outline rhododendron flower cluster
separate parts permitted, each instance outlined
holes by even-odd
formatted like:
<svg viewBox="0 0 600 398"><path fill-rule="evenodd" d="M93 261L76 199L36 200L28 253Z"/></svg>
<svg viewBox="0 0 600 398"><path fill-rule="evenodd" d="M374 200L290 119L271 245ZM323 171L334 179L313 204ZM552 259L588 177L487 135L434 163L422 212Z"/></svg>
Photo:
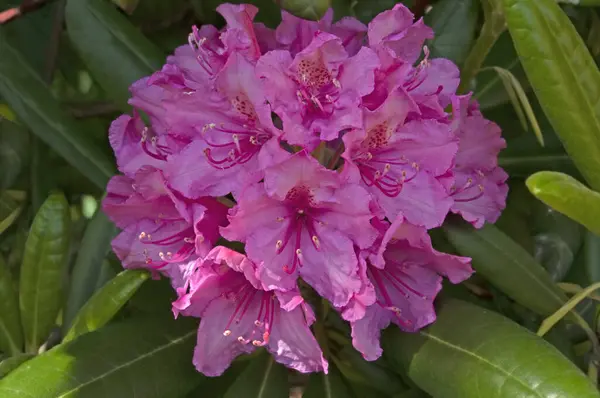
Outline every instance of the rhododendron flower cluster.
<svg viewBox="0 0 600 398"><path fill-rule="evenodd" d="M424 41L433 37L433 31L401 4L376 16L368 26L350 17L333 23L331 11L319 22L304 21L283 11L281 24L275 31L252 21L258 11L254 6L223 4L218 9L228 24L220 30L212 26L193 27L188 44L176 49L161 70L131 86L133 114L120 116L110 127L110 140L122 175L112 178L102 208L122 230L112 245L125 268L144 268L169 278L178 296L172 307L175 315L201 318L193 361L197 369L208 376L220 375L237 355L265 347L279 362L301 372L327 371L328 364L310 328L316 317L298 289L300 279L331 304L352 327L352 342L368 361L380 357L379 332L392 322L411 333L435 321L433 302L444 276L456 284L471 276L470 259L437 252L432 246L427 230L441 225L449 213L457 213L476 227L496 220L505 204L507 175L497 166L497 155L504 145L498 126L484 118L469 95L456 95L460 72L450 60L430 58Z"/></svg>

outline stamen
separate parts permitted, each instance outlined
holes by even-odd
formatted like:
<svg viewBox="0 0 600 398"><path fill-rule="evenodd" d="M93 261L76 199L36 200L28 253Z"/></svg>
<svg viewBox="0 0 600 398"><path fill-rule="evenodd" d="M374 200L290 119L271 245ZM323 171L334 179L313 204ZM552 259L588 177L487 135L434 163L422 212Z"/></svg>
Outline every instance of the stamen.
<svg viewBox="0 0 600 398"><path fill-rule="evenodd" d="M312 239L313 243L315 246L317 250L320 249L320 242L319 238L315 235L313 235L311 239Z"/></svg>
<svg viewBox="0 0 600 398"><path fill-rule="evenodd" d="M232 331L228 329L224 331L223 333L224 337L225 335L226 337L231 335L232 333Z"/></svg>

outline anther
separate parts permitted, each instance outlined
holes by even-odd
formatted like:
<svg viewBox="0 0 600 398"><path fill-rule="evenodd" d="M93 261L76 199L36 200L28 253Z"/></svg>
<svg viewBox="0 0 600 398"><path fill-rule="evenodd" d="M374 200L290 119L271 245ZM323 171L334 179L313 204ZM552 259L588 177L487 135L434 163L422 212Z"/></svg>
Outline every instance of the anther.
<svg viewBox="0 0 600 398"><path fill-rule="evenodd" d="M312 240L316 248L319 249L320 247L320 242L319 238L315 235L313 235L312 238Z"/></svg>
<svg viewBox="0 0 600 398"><path fill-rule="evenodd" d="M337 88L339 89L341 88L341 84L340 83L337 79L333 78L332 81L333 85Z"/></svg>
<svg viewBox="0 0 600 398"><path fill-rule="evenodd" d="M284 220L284 218L282 217L277 217L276 220L278 222L283 222Z"/></svg>
<svg viewBox="0 0 600 398"><path fill-rule="evenodd" d="M143 240L146 236L146 233L145 232L141 232L139 235L139 240Z"/></svg>
<svg viewBox="0 0 600 398"><path fill-rule="evenodd" d="M241 148L238 135L236 134L232 134L232 138L235 145L239 153L240 152L241 154Z"/></svg>
<svg viewBox="0 0 600 398"><path fill-rule="evenodd" d="M281 248L283 244L282 240L278 240L276 243L276 248L277 250L281 249Z"/></svg>
<svg viewBox="0 0 600 398"><path fill-rule="evenodd" d="M184 242L187 243L193 243L193 239L188 237L186 237L185 239L184 237Z"/></svg>
<svg viewBox="0 0 600 398"><path fill-rule="evenodd" d="M263 345L263 343L257 340L253 340L252 343L254 346L258 347Z"/></svg>
<svg viewBox="0 0 600 398"><path fill-rule="evenodd" d="M226 337L231 335L232 334L231 330L225 330L223 333L224 337L225 335Z"/></svg>
<svg viewBox="0 0 600 398"><path fill-rule="evenodd" d="M255 326L260 327L264 324L261 321L257 320L254 321Z"/></svg>

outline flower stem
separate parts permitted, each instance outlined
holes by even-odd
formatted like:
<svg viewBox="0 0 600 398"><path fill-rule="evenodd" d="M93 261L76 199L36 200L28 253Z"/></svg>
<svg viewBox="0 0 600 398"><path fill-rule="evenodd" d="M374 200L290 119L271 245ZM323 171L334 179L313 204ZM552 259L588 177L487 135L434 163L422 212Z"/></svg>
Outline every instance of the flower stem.
<svg viewBox="0 0 600 398"><path fill-rule="evenodd" d="M457 92L462 93L468 92L472 81L479 71L492 47L501 34L506 30L506 23L502 7L500 0L481 0L484 13L484 22L481 32L464 63L461 75L461 81Z"/></svg>

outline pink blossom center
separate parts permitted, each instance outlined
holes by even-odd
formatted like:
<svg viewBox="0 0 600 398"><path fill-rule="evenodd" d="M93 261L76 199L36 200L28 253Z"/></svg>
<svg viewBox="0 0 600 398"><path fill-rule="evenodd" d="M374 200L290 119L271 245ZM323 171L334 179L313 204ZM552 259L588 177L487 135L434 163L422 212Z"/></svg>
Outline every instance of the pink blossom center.
<svg viewBox="0 0 600 398"><path fill-rule="evenodd" d="M145 263L150 267L157 270L162 268L169 264L184 261L195 251L195 243L196 239L203 240L202 235L196 236L193 228L189 227L164 238L159 239L155 239L151 233L143 231L137 236L140 242L148 247L143 249L142 254L145 258ZM162 223L175 221L179 220L167 220L159 218L156 223ZM155 262L152 258L156 253L161 261ZM172 250L177 249L174 251L164 251L166 247ZM158 249L158 253L154 252Z"/></svg>
<svg viewBox="0 0 600 398"><path fill-rule="evenodd" d="M467 178L467 179L463 185L458 187L454 184L450 189L450 193L453 197L455 202L469 202L477 200L483 196L485 191L483 183L485 175L481 170L476 170L475 175L475 179L472 177Z"/></svg>
<svg viewBox="0 0 600 398"><path fill-rule="evenodd" d="M340 90L340 83L327 68L319 56L314 59L307 58L300 61L297 66L295 80L298 86L297 96L299 101L303 106L306 112L329 115L333 112L331 105L338 99Z"/></svg>
<svg viewBox="0 0 600 398"><path fill-rule="evenodd" d="M387 122L381 122L370 129L360 147L354 154L352 160L357 166L360 172L362 180L365 184L370 187L374 186L387 196L394 197L401 193L403 185L415 178L419 171L419 165L415 162L410 162L404 155L400 155L398 150L389 145L389 140L393 133L393 129L389 127Z"/></svg>
<svg viewBox="0 0 600 398"><path fill-rule="evenodd" d="M306 231L310 237L311 243L317 251L320 250L321 242L315 228L316 223L323 224L317 218L323 214L324 210L315 207L314 197L310 189L305 186L298 186L291 189L286 196L285 203L288 209L288 216L277 218L278 222L288 221L288 225L281 240L277 240L276 245L277 254L281 254L291 241L293 246L291 264L287 264L283 266L283 270L289 274L293 274L297 268L303 266L302 242L303 232Z"/></svg>
<svg viewBox="0 0 600 398"><path fill-rule="evenodd" d="M263 346L268 344L274 323L277 305L275 302L276 297L272 292L259 290L244 281L241 287L239 284L221 296L235 304L234 310L226 324L223 336L228 337L232 335L231 328L233 324L240 324L247 316L252 317L254 313L253 327L247 332L236 337L241 344L247 344L251 342L255 346Z"/></svg>

